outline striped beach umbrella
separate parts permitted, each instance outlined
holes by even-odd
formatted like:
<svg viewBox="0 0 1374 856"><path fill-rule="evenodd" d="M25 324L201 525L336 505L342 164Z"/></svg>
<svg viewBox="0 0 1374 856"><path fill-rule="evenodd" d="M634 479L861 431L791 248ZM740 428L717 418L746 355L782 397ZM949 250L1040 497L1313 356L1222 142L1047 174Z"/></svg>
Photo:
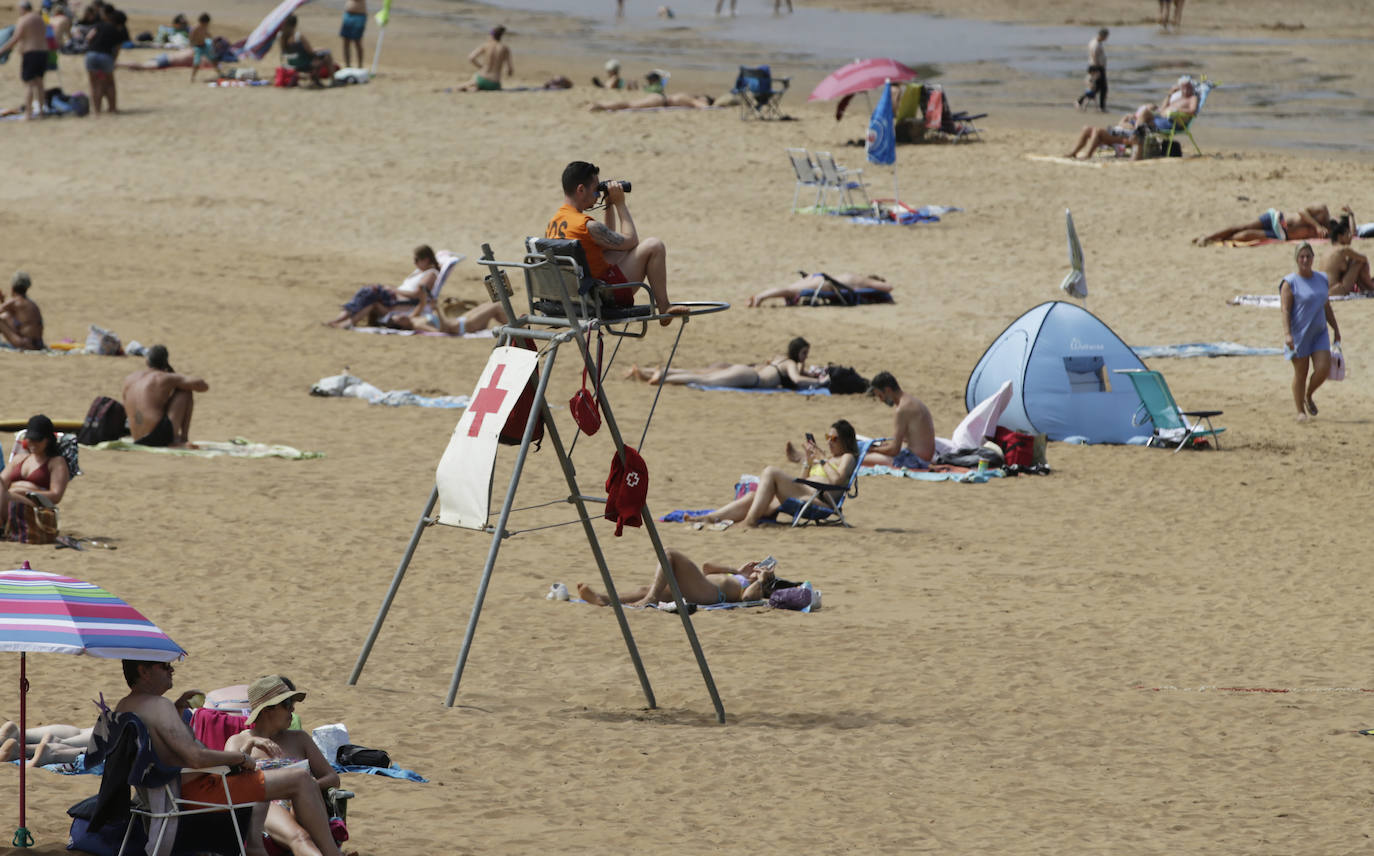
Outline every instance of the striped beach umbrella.
<svg viewBox="0 0 1374 856"><path fill-rule="evenodd" d="M113 659L131 659L168 662L182 658L186 652L137 610L99 586L61 575L36 571L25 562L23 568L0 572L0 651L20 651L20 738L26 732L26 652L84 654ZM25 763L20 752L19 827L12 842L14 847L33 847L33 838L25 827Z"/></svg>

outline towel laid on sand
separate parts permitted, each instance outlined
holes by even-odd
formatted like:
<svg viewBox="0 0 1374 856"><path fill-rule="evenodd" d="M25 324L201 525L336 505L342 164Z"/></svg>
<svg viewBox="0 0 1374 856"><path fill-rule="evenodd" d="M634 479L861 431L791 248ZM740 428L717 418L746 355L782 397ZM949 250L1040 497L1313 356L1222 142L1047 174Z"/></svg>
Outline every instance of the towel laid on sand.
<svg viewBox="0 0 1374 856"><path fill-rule="evenodd" d="M353 765L342 765L333 762L331 765L335 771L342 773L359 773L383 776L422 783L428 783L426 779L414 771L402 768L393 763L390 768ZM41 765L44 770L62 775L104 775L104 762L87 768L82 754L75 763ZM20 763L16 760L9 763L16 766ZM767 604L766 600L758 603Z"/></svg>
<svg viewBox="0 0 1374 856"><path fill-rule="evenodd" d="M706 391L729 391L751 393L777 393L790 392L805 395L831 395L830 390L824 387L791 390L779 387L769 388L749 388L708 385L695 383L685 384L691 388Z"/></svg>
<svg viewBox="0 0 1374 856"><path fill-rule="evenodd" d="M1282 354L1282 348L1247 346L1232 342L1221 341L1208 343L1192 343L1156 346L1132 346L1133 352L1142 359L1161 358L1177 358L1235 356L1265 356Z"/></svg>
<svg viewBox="0 0 1374 856"><path fill-rule="evenodd" d="M901 477L936 482L985 483L990 479L1006 477L1005 471L999 468L986 470L981 473L973 469L938 466L930 470L913 470L881 466L861 466L858 471L860 476L883 475Z"/></svg>
<svg viewBox="0 0 1374 856"><path fill-rule="evenodd" d="M468 407L470 397L465 395L423 396L404 390L384 391L352 375L343 374L320 379L310 389L310 395L324 397L355 397L373 404L389 406L415 406L445 409L459 409Z"/></svg>
<svg viewBox="0 0 1374 856"><path fill-rule="evenodd" d="M488 339L495 338L494 331L490 329L461 334L451 334L435 332L399 329L387 327L374 327L356 326L349 329L355 332L382 335L439 337L443 338Z"/></svg>
<svg viewBox="0 0 1374 856"><path fill-rule="evenodd" d="M1243 306L1252 306L1266 308L1280 308L1281 304L1278 292L1271 294L1260 294L1238 295L1228 300L1228 305ZM1370 299L1373 295L1360 292L1344 295L1337 295L1329 297L1329 301L1346 301Z"/></svg>
<svg viewBox="0 0 1374 856"><path fill-rule="evenodd" d="M848 218L848 222L863 225L912 225L939 222L941 217L949 213L959 212L964 209L953 206L938 206L928 205L914 210L910 210L888 217L879 217L871 215L852 216Z"/></svg>
<svg viewBox="0 0 1374 856"><path fill-rule="evenodd" d="M769 602L767 599L726 603L704 605L698 603L695 608L700 611L736 609L768 606ZM660 609L656 604L642 607L624 606L628 609ZM589 603L579 598L570 598L567 602L571 603L586 604Z"/></svg>
<svg viewBox="0 0 1374 856"><path fill-rule="evenodd" d="M138 451L161 454L210 458L225 456L239 458L281 458L291 460L303 460L323 458L325 453L316 451L303 451L286 445L257 443L241 437L237 437L228 442L208 441L193 441L189 448L156 447L140 445L124 440L104 441L89 448L96 450Z"/></svg>

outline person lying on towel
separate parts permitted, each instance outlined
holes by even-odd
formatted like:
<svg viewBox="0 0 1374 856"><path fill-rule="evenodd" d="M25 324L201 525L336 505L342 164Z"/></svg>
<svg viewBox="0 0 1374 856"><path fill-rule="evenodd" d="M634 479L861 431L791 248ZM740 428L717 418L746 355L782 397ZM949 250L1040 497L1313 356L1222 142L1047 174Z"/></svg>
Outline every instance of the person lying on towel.
<svg viewBox="0 0 1374 856"><path fill-rule="evenodd" d="M788 285L765 290L751 296L746 305L750 308L760 308L766 300L780 299L788 306L793 306L814 295L833 295L843 304L871 302L858 295L854 301L846 299L845 290L866 289L890 295L893 288L884 278L875 274L863 275L844 273L834 275L802 272L802 278ZM890 302L890 297L881 302ZM827 303L833 302L822 299Z"/></svg>
<svg viewBox="0 0 1374 856"><path fill-rule="evenodd" d="M678 550L667 550L666 554L684 602L700 605L711 605L764 599L765 587L774 577L774 568L758 569L758 562L748 562L737 568L721 564L706 562L700 567ZM656 564L652 584L619 594L622 606L641 607L673 600L671 588L661 564ZM593 605L608 606L611 602L609 597L597 592L585 583L578 583L576 587L579 597Z"/></svg>
<svg viewBox="0 0 1374 856"><path fill-rule="evenodd" d="M342 305L342 310L337 317L326 323L330 326L348 329L355 326L394 326L412 330L415 317L427 317L432 309L431 295L441 267L434 250L428 245L420 245L413 252L414 269L399 286L394 288L383 285L369 285L359 289L349 301ZM395 307L403 307L397 311L391 311ZM439 321L431 319L436 326Z"/></svg>
<svg viewBox="0 0 1374 856"><path fill-rule="evenodd" d="M642 368L634 364L623 376L627 379L637 379L653 384L695 384L752 389L808 389L826 385L824 369L806 367L810 345L805 339L798 337L789 342L786 355L776 355L765 363L751 364L716 363L701 369L670 368L665 375L662 369L655 367Z"/></svg>

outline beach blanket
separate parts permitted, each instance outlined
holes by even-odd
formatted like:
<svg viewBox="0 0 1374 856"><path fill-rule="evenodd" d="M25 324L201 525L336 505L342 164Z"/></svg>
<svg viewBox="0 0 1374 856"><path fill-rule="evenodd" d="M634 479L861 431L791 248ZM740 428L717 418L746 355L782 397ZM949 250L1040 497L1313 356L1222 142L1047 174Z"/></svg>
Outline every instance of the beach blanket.
<svg viewBox="0 0 1374 856"><path fill-rule="evenodd" d="M706 391L729 391L751 393L784 393L789 392L804 395L823 395L828 396L832 394L829 389L821 387L802 389L787 389L779 387L771 388L748 388L710 385L694 383L685 384L690 388Z"/></svg>
<svg viewBox="0 0 1374 856"><path fill-rule="evenodd" d="M382 335L417 336L424 336L450 338L477 339L491 339L495 338L494 330L489 329L463 334L448 334L440 332L435 332L399 329L387 327L370 327L357 326L350 328L355 332Z"/></svg>
<svg viewBox="0 0 1374 856"><path fill-rule="evenodd" d="M1280 308L1280 296L1277 292L1272 294L1260 294L1238 295L1228 300L1228 305L1239 306L1250 306L1266 308ZM1336 295L1328 298L1332 302L1370 299L1374 295L1363 293L1352 293L1345 295Z"/></svg>
<svg viewBox="0 0 1374 856"><path fill-rule="evenodd" d="M342 765L331 762L331 765L335 771L342 773L360 773L407 780L419 783L428 783L426 779L414 771L402 768L394 763L389 767L383 767L356 765Z"/></svg>
<svg viewBox="0 0 1374 856"><path fill-rule="evenodd" d="M993 478L1001 478L1006 476L1005 470L998 468L988 469L980 473L974 469L961 468L938 465L929 470L911 470L881 465L879 466L861 466L858 471L860 476L884 475L936 482L984 483Z"/></svg>
<svg viewBox="0 0 1374 856"><path fill-rule="evenodd" d="M1107 158L1094 158L1085 160L1061 156L1039 155L1028 154L1024 156L1028 160L1094 168L1102 168L1108 163L1118 160L1115 156Z"/></svg>
<svg viewBox="0 0 1374 856"><path fill-rule="evenodd" d="M1221 341L1208 343L1192 343L1156 346L1133 346L1132 351L1141 359L1162 358L1177 358L1235 356L1266 356L1283 354L1282 348L1274 347L1261 347L1247 346L1232 342Z"/></svg>
<svg viewBox="0 0 1374 856"><path fill-rule="evenodd" d="M141 445L125 440L104 441L88 448L96 450L139 451L160 454L209 458L219 457L252 458L281 458L291 460L303 460L323 458L325 453L316 451L303 451L286 445L257 443L240 437L227 442L211 441L192 441L191 446L184 448L156 447Z"/></svg>
<svg viewBox="0 0 1374 856"><path fill-rule="evenodd" d="M695 605L698 611L711 611L768 606L769 601L764 599L729 603L722 603L705 605L699 604ZM637 607L621 604L627 609L649 609L667 611L663 606L655 605ZM587 604L588 602L579 598L571 598L566 602L570 603ZM675 607L675 603L667 602L666 605Z"/></svg>
<svg viewBox="0 0 1374 856"><path fill-rule="evenodd" d="M389 406L415 406L444 409L459 409L467 407L470 399L467 395L422 396L407 390L384 391L352 375L345 374L323 378L312 385L309 391L312 396L329 397L355 397L373 404Z"/></svg>
<svg viewBox="0 0 1374 856"><path fill-rule="evenodd" d="M229 88L252 87L260 87L271 86L273 82L266 80L250 80L222 79L207 82L208 88Z"/></svg>
<svg viewBox="0 0 1374 856"><path fill-rule="evenodd" d="M1313 245L1328 244L1330 239L1320 238L1282 240L1274 238L1264 238L1250 241L1228 240L1217 241L1215 245L1234 248L1243 248L1274 244L1295 244L1308 243Z"/></svg>
<svg viewBox="0 0 1374 856"><path fill-rule="evenodd" d="M715 510L713 507L706 509L681 509L671 511L658 518L658 522L666 522L677 523L686 522L686 516L699 516L708 514Z"/></svg>
<svg viewBox="0 0 1374 856"><path fill-rule="evenodd" d="M905 211L886 217L881 217L870 214L848 217L848 222L863 225L912 225L939 222L944 215L955 212L961 212L962 208L951 206L932 206L928 205L917 209Z"/></svg>

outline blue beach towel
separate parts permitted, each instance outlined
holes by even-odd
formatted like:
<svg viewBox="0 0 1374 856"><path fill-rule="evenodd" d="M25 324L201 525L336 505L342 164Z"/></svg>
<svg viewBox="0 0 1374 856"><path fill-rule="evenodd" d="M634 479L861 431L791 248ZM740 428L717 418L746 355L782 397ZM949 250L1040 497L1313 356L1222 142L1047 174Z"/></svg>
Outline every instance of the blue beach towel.
<svg viewBox="0 0 1374 856"><path fill-rule="evenodd" d="M691 388L706 391L729 391L751 393L777 393L790 392L803 395L831 395L830 390L824 387L791 390L779 387L775 388L745 388L725 386L719 386L691 383L685 385Z"/></svg>
<svg viewBox="0 0 1374 856"><path fill-rule="evenodd" d="M937 472L903 469L881 465L879 466L861 466L858 472L860 476L881 475L893 476L935 482L985 483L991 479L1005 477L1005 471L999 468L989 469L981 473L976 470L971 470L964 472Z"/></svg>
<svg viewBox="0 0 1374 856"><path fill-rule="evenodd" d="M371 775L376 775L422 783L427 783L428 780L411 770L401 768L394 763L389 767L382 767L359 765L343 765L332 763L333 769L341 773L361 773Z"/></svg>
<svg viewBox="0 0 1374 856"><path fill-rule="evenodd" d="M1232 342L1189 343L1172 345L1132 347L1132 351L1141 359L1162 358L1177 358L1235 356L1264 356L1281 355L1283 350L1276 347L1259 347L1247 346Z"/></svg>

